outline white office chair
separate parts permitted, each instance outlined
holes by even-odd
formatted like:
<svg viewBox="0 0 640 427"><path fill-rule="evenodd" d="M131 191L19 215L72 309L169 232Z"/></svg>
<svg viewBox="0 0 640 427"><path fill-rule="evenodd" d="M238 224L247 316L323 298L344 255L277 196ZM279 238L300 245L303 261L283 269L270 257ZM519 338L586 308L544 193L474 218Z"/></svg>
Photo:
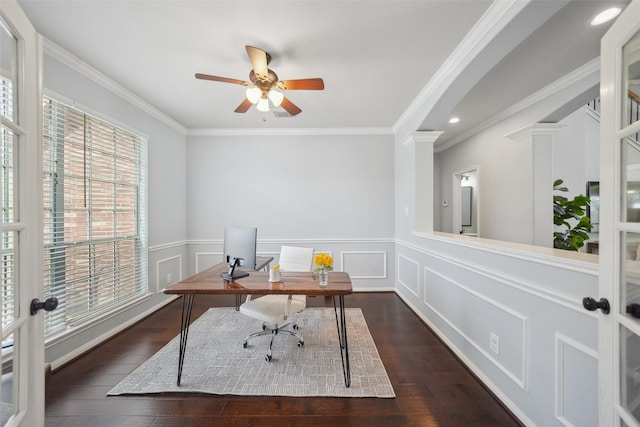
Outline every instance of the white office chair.
<svg viewBox="0 0 640 427"><path fill-rule="evenodd" d="M304 346L304 339L299 333L295 332L298 328L296 322L280 323L287 320L289 316L302 311L306 306L306 295L267 295L254 299L249 295L246 302L240 305L240 312L244 315L262 321L262 330L245 337L242 345L246 348L250 339L258 336L270 334L271 339L265 361L272 361L272 346L275 335L282 331L298 338L298 347ZM279 264L285 280L287 272L311 272L313 260L313 248L307 248L287 246L281 246ZM283 329L292 324L293 330Z"/></svg>

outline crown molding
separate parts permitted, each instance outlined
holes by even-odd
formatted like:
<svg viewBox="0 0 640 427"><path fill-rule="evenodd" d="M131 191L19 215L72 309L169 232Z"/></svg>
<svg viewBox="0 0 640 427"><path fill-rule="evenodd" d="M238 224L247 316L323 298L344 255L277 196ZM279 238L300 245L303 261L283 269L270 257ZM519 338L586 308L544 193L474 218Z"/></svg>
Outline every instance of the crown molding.
<svg viewBox="0 0 640 427"><path fill-rule="evenodd" d="M435 143L438 138L445 132L441 131L417 131L411 133L401 140L400 142L402 146L407 147L412 144L425 143Z"/></svg>
<svg viewBox="0 0 640 427"><path fill-rule="evenodd" d="M48 39L43 37L44 43L44 53L66 65L113 93L177 131L184 135L187 135L187 129L182 125L170 117L160 111L110 78Z"/></svg>
<svg viewBox="0 0 640 427"><path fill-rule="evenodd" d="M535 123L505 135L504 137L514 142L524 142L532 140L536 136L549 136L558 132L568 125L561 123Z"/></svg>
<svg viewBox="0 0 640 427"><path fill-rule="evenodd" d="M268 136L317 135L393 135L392 128L300 128L280 128L260 129L256 128L252 129L229 128L225 129L187 129L186 136Z"/></svg>

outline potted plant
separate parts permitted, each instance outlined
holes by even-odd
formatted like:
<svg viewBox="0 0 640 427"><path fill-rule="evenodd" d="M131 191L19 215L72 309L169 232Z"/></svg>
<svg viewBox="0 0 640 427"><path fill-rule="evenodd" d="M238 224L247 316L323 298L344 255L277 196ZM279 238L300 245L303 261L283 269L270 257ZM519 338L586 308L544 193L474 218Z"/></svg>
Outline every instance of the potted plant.
<svg viewBox="0 0 640 427"><path fill-rule="evenodd" d="M589 232L592 228L591 220L586 214L586 207L590 205L590 198L581 194L570 199L561 195L553 194L554 224L560 227L565 227L564 231L557 231L553 233L554 237L553 244L553 248L577 251L583 246L585 241L589 239ZM567 192L569 191L567 187L562 186L564 180L558 179L553 182L553 191Z"/></svg>

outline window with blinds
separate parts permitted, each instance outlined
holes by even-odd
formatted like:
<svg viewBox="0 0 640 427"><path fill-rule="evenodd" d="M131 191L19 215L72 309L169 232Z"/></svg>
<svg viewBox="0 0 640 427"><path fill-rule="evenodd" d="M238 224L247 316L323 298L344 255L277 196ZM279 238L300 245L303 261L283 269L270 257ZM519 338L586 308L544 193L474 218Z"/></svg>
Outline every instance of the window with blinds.
<svg viewBox="0 0 640 427"><path fill-rule="evenodd" d="M146 139L45 96L43 101L44 131L43 146L44 190L44 263L45 297L56 296L59 301L58 309L45 314L45 334L49 335L119 307L123 304L147 292L147 242Z"/></svg>

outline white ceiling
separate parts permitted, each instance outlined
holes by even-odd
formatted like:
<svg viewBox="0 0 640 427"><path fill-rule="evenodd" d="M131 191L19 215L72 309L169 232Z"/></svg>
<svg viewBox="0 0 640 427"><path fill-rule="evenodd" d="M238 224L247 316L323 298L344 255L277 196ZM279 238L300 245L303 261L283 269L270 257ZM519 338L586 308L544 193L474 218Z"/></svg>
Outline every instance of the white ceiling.
<svg viewBox="0 0 640 427"><path fill-rule="evenodd" d="M508 23L505 17L498 17L494 26L489 19L508 2L494 3L487 0L285 1L193 0L19 0L20 5L43 36L109 77L188 130L329 129L373 129L390 132L400 121L421 130L445 130L442 140L448 141L598 56L599 40L608 26L593 28L586 25L593 15L607 6L627 1L589 0L543 0L510 2L511 8L523 10ZM233 113L244 97L243 86L194 79L195 72L246 80L251 68L244 46L251 45L267 50L273 58L269 66L282 79L321 77L325 80L325 91L287 91L286 96L304 111L296 117L278 117L272 113L261 113L252 108L245 114ZM460 56L460 45L479 53L463 69L452 67L450 86L440 93L421 100L420 93L442 75L438 70ZM446 123L452 113L460 115L462 122L455 127ZM473 43L487 42L482 50ZM501 29L494 37L492 29Z"/></svg>

